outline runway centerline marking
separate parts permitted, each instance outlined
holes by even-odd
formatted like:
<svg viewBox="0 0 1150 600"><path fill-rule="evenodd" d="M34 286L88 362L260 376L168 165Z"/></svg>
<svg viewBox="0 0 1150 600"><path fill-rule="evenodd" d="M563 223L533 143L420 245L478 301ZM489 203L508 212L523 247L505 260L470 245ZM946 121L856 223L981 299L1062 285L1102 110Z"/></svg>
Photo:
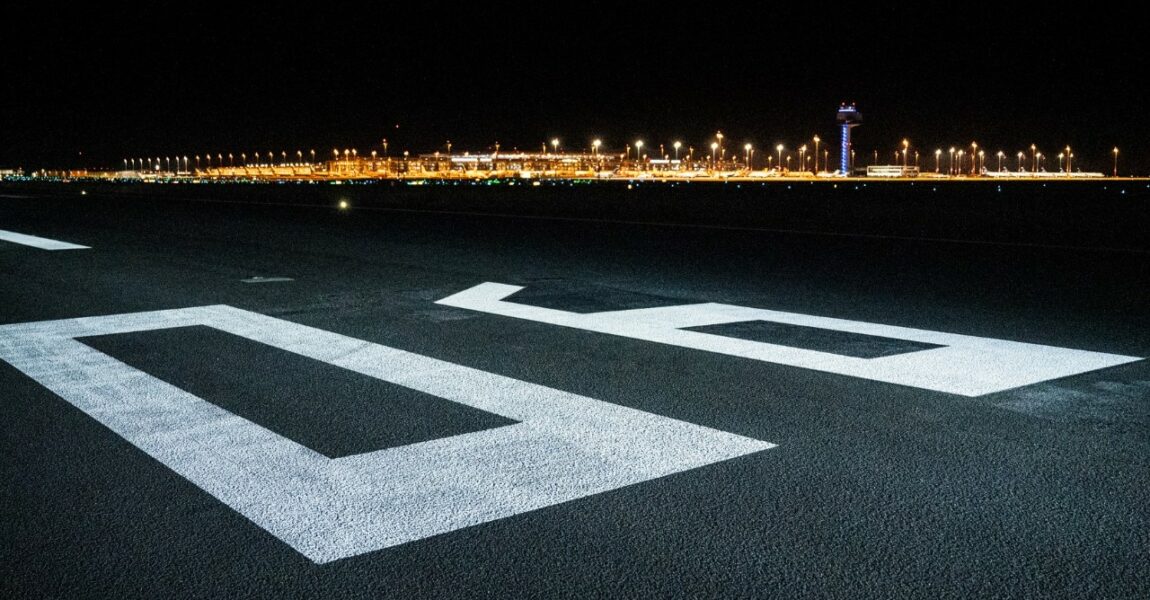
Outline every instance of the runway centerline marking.
<svg viewBox="0 0 1150 600"><path fill-rule="evenodd" d="M227 306L211 306L0 326L1 358L316 563L324 563L535 510L768 449L776 445ZM207 326L346 369L516 420L515 424L332 459L83 344L75 338L197 325Z"/></svg>
<svg viewBox="0 0 1150 600"><path fill-rule="evenodd" d="M486 282L442 299L435 303L498 315L774 363L973 397L1141 360L1141 358L1019 342L715 303L707 303L590 313L577 313L510 302L504 299L525 288L519 286ZM880 357L864 358L685 330L689 328L759 320L916 342L940 347Z"/></svg>
<svg viewBox="0 0 1150 600"><path fill-rule="evenodd" d="M59 250L69 250L88 249L91 247L71 243L4 230L0 230L0 240L41 249L54 251Z"/></svg>

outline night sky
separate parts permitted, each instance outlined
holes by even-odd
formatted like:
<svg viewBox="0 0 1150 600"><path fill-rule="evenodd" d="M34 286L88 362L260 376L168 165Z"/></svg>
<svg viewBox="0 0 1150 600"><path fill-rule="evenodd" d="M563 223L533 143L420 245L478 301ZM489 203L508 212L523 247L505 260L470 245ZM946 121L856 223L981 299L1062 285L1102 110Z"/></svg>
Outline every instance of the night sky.
<svg viewBox="0 0 1150 600"><path fill-rule="evenodd" d="M182 5L180 13L158 12L147 4L103 5L74 11L6 9L2 30L4 87L0 88L0 167L116 167L125 156L310 150L325 156L336 146L371 151L386 137L392 154L438 150L450 138L454 149L533 149L557 135L565 148L586 147L594 136L613 149L641 137L650 149L679 138L701 150L719 128L735 146L751 140L758 148L835 138L834 111L841 100L856 100L867 122L854 133L859 152L892 152L905 136L923 153L976 140L990 152L1013 154L1034 142L1051 156L1069 142L1083 167L1109 171L1111 146L1142 174L1150 172L1150 131L1143 88L1150 69L1146 10L1115 11L1084 4L1080 13L1037 12L1015 7L947 4L945 14L884 5L841 10L789 12L784 3L763 3L753 10L702 3L692 12L668 12L657 4L644 7L586 2L522 5L513 12L476 3L380 9L316 4L305 13L238 4L226 9Z"/></svg>

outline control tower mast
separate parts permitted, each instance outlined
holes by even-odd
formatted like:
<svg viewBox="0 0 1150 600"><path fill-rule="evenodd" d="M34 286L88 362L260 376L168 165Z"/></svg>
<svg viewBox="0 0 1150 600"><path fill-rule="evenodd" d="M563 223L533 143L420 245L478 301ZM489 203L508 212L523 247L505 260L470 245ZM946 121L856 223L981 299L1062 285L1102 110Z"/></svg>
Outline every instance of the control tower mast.
<svg viewBox="0 0 1150 600"><path fill-rule="evenodd" d="M862 123L862 115L858 112L854 103L842 103L838 109L837 120L840 126L841 130L840 140L841 144L840 155L840 172L844 175L851 175L851 129Z"/></svg>

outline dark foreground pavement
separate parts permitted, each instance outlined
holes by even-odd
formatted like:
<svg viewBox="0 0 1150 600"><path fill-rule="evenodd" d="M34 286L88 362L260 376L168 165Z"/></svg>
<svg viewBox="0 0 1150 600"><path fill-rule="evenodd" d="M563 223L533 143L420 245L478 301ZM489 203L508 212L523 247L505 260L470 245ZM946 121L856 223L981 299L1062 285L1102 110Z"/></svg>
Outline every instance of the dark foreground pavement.
<svg viewBox="0 0 1150 600"><path fill-rule="evenodd" d="M526 286L513 301L580 313L713 302L1139 357L1150 357L1150 256L1139 250L1020 246L366 210L215 203L77 195L21 190L0 197L0 229L91 246L89 250L53 251L0 242L0 325L221 304L778 446L403 544L318 564L6 362L0 361L0 597L1065 597L1146 598L1150 592L1150 361L1143 360L980 396L961 396L438 305L436 301L486 281ZM508 427L514 420L384 382L207 327L181 327L83 338L85 344L330 458ZM792 331L783 334L833 353L882 352L857 339L806 339ZM244 283L254 276L292 278L281 282ZM442 467L433 457L416 467L433 473Z"/></svg>

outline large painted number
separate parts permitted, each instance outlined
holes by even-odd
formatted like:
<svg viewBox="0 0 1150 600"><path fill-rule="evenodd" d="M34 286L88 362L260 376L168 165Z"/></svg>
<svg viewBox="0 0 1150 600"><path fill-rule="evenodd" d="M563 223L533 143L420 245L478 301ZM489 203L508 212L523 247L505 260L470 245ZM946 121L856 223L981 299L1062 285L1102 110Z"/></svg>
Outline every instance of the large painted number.
<svg viewBox="0 0 1150 600"><path fill-rule="evenodd" d="M440 300L439 304L534 321L763 361L967 396L977 396L1140 360L1134 357L925 330L714 303L709 303L582 314L509 302L504 299L524 288L517 286L487 282ZM689 328L750 321L763 321L916 342L942 347L875 358L863 358L685 330Z"/></svg>
<svg viewBox="0 0 1150 600"><path fill-rule="evenodd" d="M771 444L226 306L203 307L0 326L0 357L312 560L323 563L526 512L771 448ZM74 338L197 325L208 326L363 374L516 420L517 424L361 454L331 459L87 346Z"/></svg>

